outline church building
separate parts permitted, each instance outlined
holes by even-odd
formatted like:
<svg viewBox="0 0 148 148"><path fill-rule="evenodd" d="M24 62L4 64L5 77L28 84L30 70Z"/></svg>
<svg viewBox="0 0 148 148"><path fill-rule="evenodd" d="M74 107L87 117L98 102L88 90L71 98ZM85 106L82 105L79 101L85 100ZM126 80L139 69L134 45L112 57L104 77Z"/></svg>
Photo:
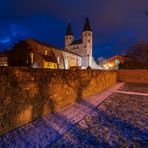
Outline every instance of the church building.
<svg viewBox="0 0 148 148"><path fill-rule="evenodd" d="M90 67L93 69L97 69L98 65L96 64L92 55L93 42L93 35L88 18L86 18L82 33L82 35L81 39L77 40L75 40L70 22L69 23L67 29L67 31L65 37L65 45L64 49L38 41L34 39L30 39L17 43L7 55L7 57L5 53L5 58L3 53L0 54L0 65L3 66L28 66L34 68L40 68L61 69L69 69L75 67L77 67L83 69L87 69L85 68ZM21 54L24 53L24 56Z"/></svg>
<svg viewBox="0 0 148 148"><path fill-rule="evenodd" d="M90 19L86 18L83 29L81 39L77 40L75 39L72 29L71 23L69 22L67 29L67 31L65 37L65 50L68 51L72 52L81 56L82 60L81 66L85 69L85 68L89 67L97 69L98 67L98 66L94 60L92 53L93 51L93 33L90 25L89 20Z"/></svg>

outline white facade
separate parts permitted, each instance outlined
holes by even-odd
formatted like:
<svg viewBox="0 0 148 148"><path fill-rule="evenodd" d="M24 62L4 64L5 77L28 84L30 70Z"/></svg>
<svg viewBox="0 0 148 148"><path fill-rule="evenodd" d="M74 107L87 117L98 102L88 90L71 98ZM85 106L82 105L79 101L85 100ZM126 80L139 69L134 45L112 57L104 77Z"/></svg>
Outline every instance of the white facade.
<svg viewBox="0 0 148 148"><path fill-rule="evenodd" d="M90 67L96 69L98 68L97 64L96 64L92 55L93 41L93 32L91 30L88 18L87 18L85 23L84 26L81 39L79 40L75 40L75 38L72 32L71 24L69 23L68 25L67 32L65 36L65 50L68 51L72 52L81 56L82 58L82 63L81 67L86 68L89 66Z"/></svg>

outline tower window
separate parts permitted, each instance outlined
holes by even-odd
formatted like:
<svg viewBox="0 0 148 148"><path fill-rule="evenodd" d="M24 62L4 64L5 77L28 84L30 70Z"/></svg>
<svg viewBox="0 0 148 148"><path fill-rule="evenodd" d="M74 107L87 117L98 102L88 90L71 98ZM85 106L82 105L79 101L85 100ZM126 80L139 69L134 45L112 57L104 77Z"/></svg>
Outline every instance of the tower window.
<svg viewBox="0 0 148 148"><path fill-rule="evenodd" d="M84 48L86 48L86 45L84 45Z"/></svg>
<svg viewBox="0 0 148 148"><path fill-rule="evenodd" d="M87 41L90 42L90 40Z"/></svg>
<svg viewBox="0 0 148 148"><path fill-rule="evenodd" d="M68 38L71 39L71 37Z"/></svg>
<svg viewBox="0 0 148 148"><path fill-rule="evenodd" d="M78 45L77 48L78 50Z"/></svg>

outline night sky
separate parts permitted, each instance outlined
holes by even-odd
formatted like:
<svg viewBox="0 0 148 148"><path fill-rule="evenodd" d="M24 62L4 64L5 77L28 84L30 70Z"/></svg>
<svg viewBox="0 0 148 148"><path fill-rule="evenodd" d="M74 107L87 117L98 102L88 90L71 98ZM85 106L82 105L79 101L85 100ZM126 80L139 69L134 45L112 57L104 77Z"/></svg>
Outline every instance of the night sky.
<svg viewBox="0 0 148 148"><path fill-rule="evenodd" d="M66 31L68 20L71 20L73 31L77 39L81 38L81 34L85 18L88 16L90 21L91 26L94 34L93 43L93 55L96 59L102 56L106 58L117 54L121 54L125 52L125 50L135 43L140 40L144 40L148 41L148 16L145 15L145 11L148 11L148 0L0 0L0 50L9 49L15 43L19 40L26 39L30 37L60 47L64 48L64 36Z"/></svg>

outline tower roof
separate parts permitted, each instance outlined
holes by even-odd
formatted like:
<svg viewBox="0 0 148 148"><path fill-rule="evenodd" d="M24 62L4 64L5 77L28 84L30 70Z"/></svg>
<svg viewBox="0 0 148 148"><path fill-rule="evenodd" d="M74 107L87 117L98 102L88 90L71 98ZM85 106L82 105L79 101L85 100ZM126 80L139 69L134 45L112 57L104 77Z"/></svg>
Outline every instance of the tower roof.
<svg viewBox="0 0 148 148"><path fill-rule="evenodd" d="M86 31L92 31L90 25L88 17L87 17L85 21L85 23L83 28L83 32Z"/></svg>
<svg viewBox="0 0 148 148"><path fill-rule="evenodd" d="M72 26L71 27L71 22L69 22L67 28L67 30L65 35L73 35Z"/></svg>

